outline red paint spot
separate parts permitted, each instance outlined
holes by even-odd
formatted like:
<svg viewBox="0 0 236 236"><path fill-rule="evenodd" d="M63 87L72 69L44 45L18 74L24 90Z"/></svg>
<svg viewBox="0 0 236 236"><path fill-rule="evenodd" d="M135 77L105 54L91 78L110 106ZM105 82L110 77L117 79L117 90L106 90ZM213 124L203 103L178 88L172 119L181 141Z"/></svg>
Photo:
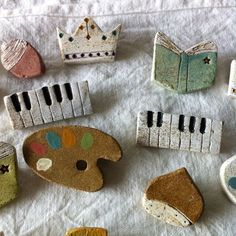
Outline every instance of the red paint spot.
<svg viewBox="0 0 236 236"><path fill-rule="evenodd" d="M46 147L43 145L39 143L31 143L30 146L32 151L36 154L40 156L42 156L46 154L47 152L47 147Z"/></svg>

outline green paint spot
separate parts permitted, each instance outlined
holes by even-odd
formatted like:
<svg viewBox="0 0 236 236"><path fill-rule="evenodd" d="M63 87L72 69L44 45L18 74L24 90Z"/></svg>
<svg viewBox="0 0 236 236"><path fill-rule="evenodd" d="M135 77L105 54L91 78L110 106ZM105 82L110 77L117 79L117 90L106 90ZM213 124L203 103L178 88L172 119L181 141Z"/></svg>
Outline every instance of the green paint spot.
<svg viewBox="0 0 236 236"><path fill-rule="evenodd" d="M59 36L61 39L63 37L63 33L60 33Z"/></svg>
<svg viewBox="0 0 236 236"><path fill-rule="evenodd" d="M81 141L80 145L82 149L87 150L91 148L93 144L94 141L93 138L92 134L88 133L85 133L82 138Z"/></svg>
<svg viewBox="0 0 236 236"><path fill-rule="evenodd" d="M231 177L228 182L228 184L231 188L236 189L236 177Z"/></svg>
<svg viewBox="0 0 236 236"><path fill-rule="evenodd" d="M49 146L53 149L59 149L61 146L61 139L59 135L54 132L50 131L46 133L46 139L48 143Z"/></svg>
<svg viewBox="0 0 236 236"><path fill-rule="evenodd" d="M102 40L106 40L107 38L104 34L102 37Z"/></svg>

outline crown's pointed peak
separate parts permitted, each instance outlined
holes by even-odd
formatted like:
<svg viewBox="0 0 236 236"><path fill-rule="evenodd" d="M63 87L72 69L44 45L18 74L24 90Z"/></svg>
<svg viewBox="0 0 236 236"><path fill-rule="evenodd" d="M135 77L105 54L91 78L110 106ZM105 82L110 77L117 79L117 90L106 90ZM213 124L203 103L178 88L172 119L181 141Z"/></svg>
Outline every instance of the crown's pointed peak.
<svg viewBox="0 0 236 236"><path fill-rule="evenodd" d="M111 34L114 36L119 36L121 29L122 25L120 24L118 25L114 28L113 29L110 33Z"/></svg>

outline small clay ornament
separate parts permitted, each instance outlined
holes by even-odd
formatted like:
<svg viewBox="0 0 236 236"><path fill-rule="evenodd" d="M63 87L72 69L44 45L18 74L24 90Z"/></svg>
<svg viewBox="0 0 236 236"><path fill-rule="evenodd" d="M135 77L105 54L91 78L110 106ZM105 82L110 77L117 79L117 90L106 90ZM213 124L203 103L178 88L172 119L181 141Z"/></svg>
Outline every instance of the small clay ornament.
<svg viewBox="0 0 236 236"><path fill-rule="evenodd" d="M43 61L40 55L34 47L28 42L24 40L17 39L7 42L3 42L1 46L1 60L3 67L16 77L23 79L27 79L35 77L42 75L45 71L45 66Z"/></svg>
<svg viewBox="0 0 236 236"><path fill-rule="evenodd" d="M99 190L103 185L103 177L100 170L97 165L97 159L104 159L112 161L117 161L121 158L122 152L120 146L114 138L103 132L93 128L78 126L66 126L64 127L54 127L41 130L33 134L26 139L23 146L23 152L25 161L34 172L41 177L49 181L80 190L91 192Z"/></svg>
<svg viewBox="0 0 236 236"><path fill-rule="evenodd" d="M223 122L207 118L203 118L192 116L180 115L164 113L162 112L145 111L138 114L137 125L137 144L145 146L160 148L167 148L198 152L215 154L219 154L220 151Z"/></svg>
<svg viewBox="0 0 236 236"><path fill-rule="evenodd" d="M106 229L102 228L85 227L81 227L77 228L71 229L67 231L65 236L108 236L108 233Z"/></svg>
<svg viewBox="0 0 236 236"><path fill-rule="evenodd" d="M146 190L143 200L143 205L147 212L161 220L172 225L185 227L191 224L193 224L199 219L203 212L204 206L204 202L203 197L185 168L182 168L175 171L165 175L156 178L150 182Z"/></svg>
<svg viewBox="0 0 236 236"><path fill-rule="evenodd" d="M61 51L61 55L64 63L77 64L83 64L101 62L111 62L115 60L116 52L117 45L119 36L121 29L121 25L119 25L114 29L108 33L103 32L95 22L90 17L86 17L73 34L68 34L61 30L62 29L57 28L57 33L59 45Z"/></svg>
<svg viewBox="0 0 236 236"><path fill-rule="evenodd" d="M17 162L15 148L12 146L6 143L0 142L0 207L1 207L16 198L18 190L17 173Z"/></svg>
<svg viewBox="0 0 236 236"><path fill-rule="evenodd" d="M217 62L217 46L213 42L209 42L205 41L193 46L185 51L182 50L171 41L164 33L158 32L155 37L153 59L152 76L152 80L158 84L170 90L175 91L179 93L188 93L209 88L213 85L215 78Z"/></svg>
<svg viewBox="0 0 236 236"><path fill-rule="evenodd" d="M228 89L228 96L230 96L234 98L236 98L236 60L232 60L230 70L229 84Z"/></svg>
<svg viewBox="0 0 236 236"><path fill-rule="evenodd" d="M220 169L220 176L221 184L223 188L224 191L230 200L235 204L236 204L236 155L233 156L225 161L222 165Z"/></svg>

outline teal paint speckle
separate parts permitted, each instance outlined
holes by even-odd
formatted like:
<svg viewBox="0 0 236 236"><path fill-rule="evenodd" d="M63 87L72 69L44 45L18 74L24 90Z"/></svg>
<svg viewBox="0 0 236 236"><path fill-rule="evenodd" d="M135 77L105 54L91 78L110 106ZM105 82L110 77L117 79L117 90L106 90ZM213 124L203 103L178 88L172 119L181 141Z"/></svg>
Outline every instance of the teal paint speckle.
<svg viewBox="0 0 236 236"><path fill-rule="evenodd" d="M59 135L52 131L50 131L46 133L46 139L48 143L49 146L53 149L59 149L61 146L61 139Z"/></svg>
<svg viewBox="0 0 236 236"><path fill-rule="evenodd" d="M94 141L93 138L92 134L88 133L85 133L82 138L81 141L80 145L82 149L87 150L91 148L93 144Z"/></svg>
<svg viewBox="0 0 236 236"><path fill-rule="evenodd" d="M228 184L231 188L236 189L236 177L231 177L228 182Z"/></svg>

